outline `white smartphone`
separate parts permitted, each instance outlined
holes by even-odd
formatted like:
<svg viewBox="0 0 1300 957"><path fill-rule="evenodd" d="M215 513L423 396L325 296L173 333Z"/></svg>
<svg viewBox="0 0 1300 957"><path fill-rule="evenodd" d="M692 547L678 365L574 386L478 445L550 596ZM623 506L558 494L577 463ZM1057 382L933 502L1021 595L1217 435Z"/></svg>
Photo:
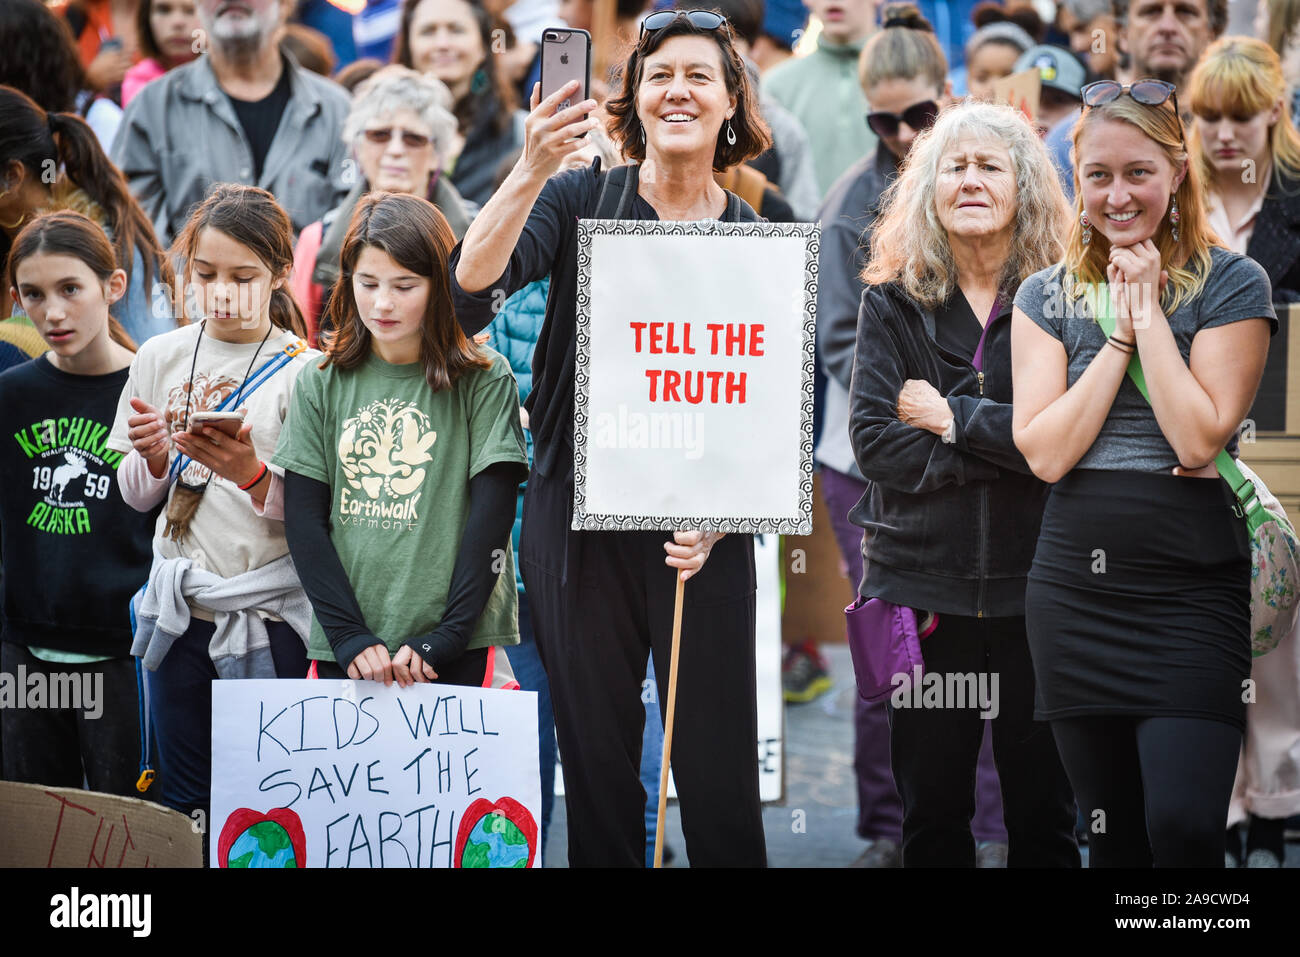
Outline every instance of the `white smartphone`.
<svg viewBox="0 0 1300 957"><path fill-rule="evenodd" d="M237 411L202 411L191 414L189 422L189 429L192 433L199 425L218 429L231 437L236 436L244 421L244 413Z"/></svg>

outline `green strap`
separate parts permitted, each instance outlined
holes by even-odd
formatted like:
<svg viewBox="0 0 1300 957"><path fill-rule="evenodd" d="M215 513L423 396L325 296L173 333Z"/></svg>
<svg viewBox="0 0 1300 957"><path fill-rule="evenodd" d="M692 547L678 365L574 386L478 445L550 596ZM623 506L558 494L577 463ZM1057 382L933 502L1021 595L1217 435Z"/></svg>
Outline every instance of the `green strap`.
<svg viewBox="0 0 1300 957"><path fill-rule="evenodd" d="M1264 508L1251 481L1245 477L1233 458L1225 449L1220 451L1214 461L1221 477L1228 483L1248 520L1249 527L1252 531L1271 517ZM1096 299L1093 305L1097 323L1107 338L1114 334L1116 320L1111 311L1111 300L1107 283L1098 283L1096 287ZM1135 350L1128 364L1127 373L1144 398L1150 403L1150 396L1139 356Z"/></svg>

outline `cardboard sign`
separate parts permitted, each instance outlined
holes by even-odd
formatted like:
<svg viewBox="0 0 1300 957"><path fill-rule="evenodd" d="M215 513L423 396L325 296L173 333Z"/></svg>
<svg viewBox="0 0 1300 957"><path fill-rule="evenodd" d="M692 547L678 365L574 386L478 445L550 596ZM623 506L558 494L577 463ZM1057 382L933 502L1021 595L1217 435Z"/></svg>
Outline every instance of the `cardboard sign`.
<svg viewBox="0 0 1300 957"><path fill-rule="evenodd" d="M203 864L200 828L189 817L149 801L78 789L6 782L0 783L0 867L138 868L147 867L199 867Z"/></svg>
<svg viewBox="0 0 1300 957"><path fill-rule="evenodd" d="M992 85L992 97L995 102L1009 103L1019 109L1033 124L1037 116L1041 85L1041 78L1037 68L1032 68L995 80Z"/></svg>
<svg viewBox="0 0 1300 957"><path fill-rule="evenodd" d="M213 754L210 856L213 867L540 867L540 797L536 693L446 685L385 686L380 682L333 680L244 680L213 682Z"/></svg>
<svg viewBox="0 0 1300 957"><path fill-rule="evenodd" d="M813 385L818 227L810 224L581 221L579 226L575 409L575 529L684 529L805 534L811 530Z"/></svg>

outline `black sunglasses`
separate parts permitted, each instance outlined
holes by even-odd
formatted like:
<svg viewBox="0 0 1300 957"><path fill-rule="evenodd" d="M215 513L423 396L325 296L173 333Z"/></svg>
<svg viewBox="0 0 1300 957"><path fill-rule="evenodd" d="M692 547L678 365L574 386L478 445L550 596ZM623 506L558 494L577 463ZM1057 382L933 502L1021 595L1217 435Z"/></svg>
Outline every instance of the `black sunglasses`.
<svg viewBox="0 0 1300 957"><path fill-rule="evenodd" d="M703 10L666 10L651 13L641 21L639 39L644 37L648 32L654 32L666 27L680 17L685 17L695 27L705 30L716 30L725 25L729 39L733 39L729 23L725 17L715 12Z"/></svg>
<svg viewBox="0 0 1300 957"><path fill-rule="evenodd" d="M914 130L919 132L929 128L934 122L940 110L939 104L928 100L910 106L901 115L885 112L872 112L866 115L866 123L872 131L882 138L892 138L898 134L901 121Z"/></svg>

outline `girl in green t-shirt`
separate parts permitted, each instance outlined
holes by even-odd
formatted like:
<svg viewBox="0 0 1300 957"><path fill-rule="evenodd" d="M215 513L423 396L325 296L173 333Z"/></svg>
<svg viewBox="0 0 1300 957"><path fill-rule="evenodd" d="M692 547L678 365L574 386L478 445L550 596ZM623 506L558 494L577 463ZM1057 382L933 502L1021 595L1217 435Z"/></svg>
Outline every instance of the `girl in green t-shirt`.
<svg viewBox="0 0 1300 957"><path fill-rule="evenodd" d="M504 357L465 338L456 320L449 292L448 256L455 241L445 220L432 204L411 195L372 193L359 202L342 246L339 276L327 308L326 360L300 377L274 461L285 469L287 539L315 613L308 654L319 677L379 680L404 686L429 681L480 686L516 686L498 646L518 643L517 603L510 538L517 488L527 469L515 379Z"/></svg>

